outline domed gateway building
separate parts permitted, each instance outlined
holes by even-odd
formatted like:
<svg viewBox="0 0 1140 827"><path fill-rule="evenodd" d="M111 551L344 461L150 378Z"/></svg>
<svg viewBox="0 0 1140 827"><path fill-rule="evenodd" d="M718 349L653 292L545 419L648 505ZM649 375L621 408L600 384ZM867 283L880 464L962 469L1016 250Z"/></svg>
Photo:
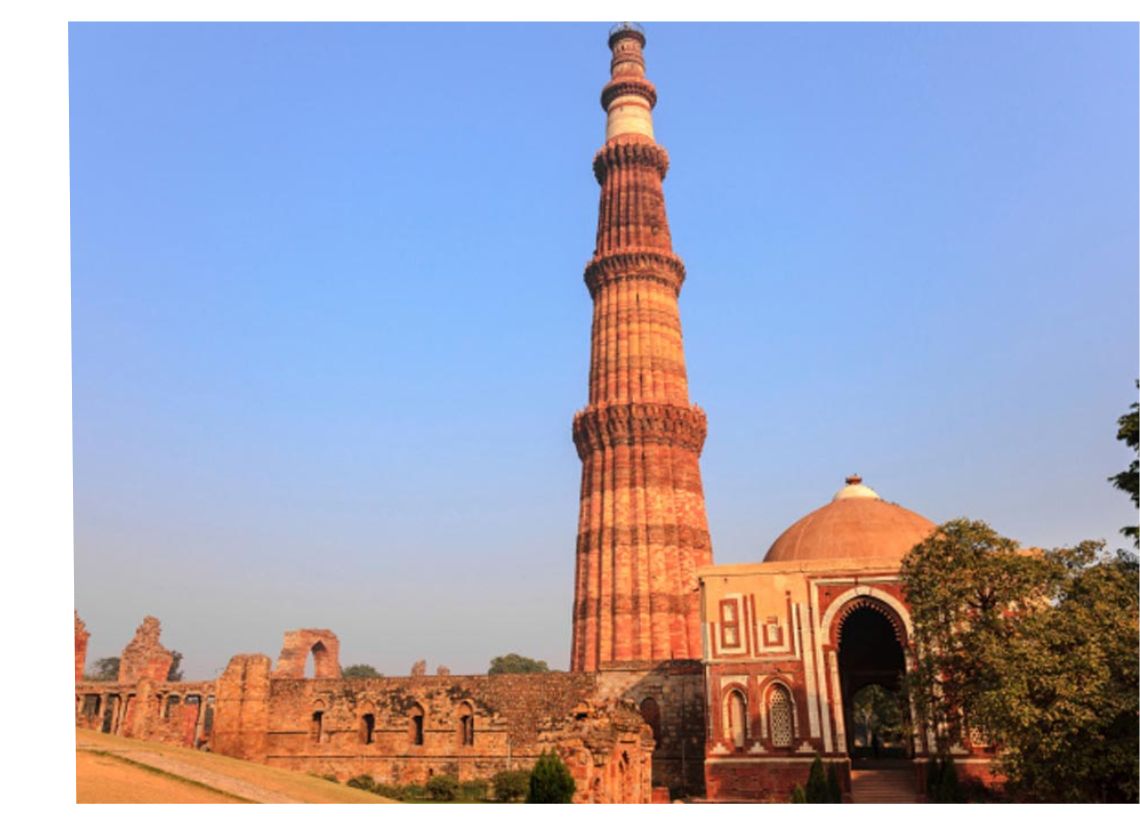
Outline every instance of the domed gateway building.
<svg viewBox="0 0 1140 827"><path fill-rule="evenodd" d="M908 551L935 531L935 523L899 505L885 501L858 476L850 476L831 501L795 522L776 539L760 563L710 566L698 570L702 604L708 719L705 771L709 799L786 800L789 790L806 780L808 768L816 753L837 766L841 787L850 792L853 766L874 774L874 768L891 768L913 799L916 760L927 754L900 690L909 662L910 618L899 583L900 563Z"/></svg>

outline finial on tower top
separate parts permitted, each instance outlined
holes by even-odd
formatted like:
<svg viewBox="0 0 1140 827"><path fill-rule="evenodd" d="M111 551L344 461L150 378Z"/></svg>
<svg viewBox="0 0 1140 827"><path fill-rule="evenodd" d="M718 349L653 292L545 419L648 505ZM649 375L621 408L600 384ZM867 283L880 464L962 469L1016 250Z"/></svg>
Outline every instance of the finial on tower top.
<svg viewBox="0 0 1140 827"><path fill-rule="evenodd" d="M642 26L636 23L630 22L622 22L614 25L609 31L608 44L612 50L615 41L621 38L630 37L638 39L643 47L646 41L644 30Z"/></svg>

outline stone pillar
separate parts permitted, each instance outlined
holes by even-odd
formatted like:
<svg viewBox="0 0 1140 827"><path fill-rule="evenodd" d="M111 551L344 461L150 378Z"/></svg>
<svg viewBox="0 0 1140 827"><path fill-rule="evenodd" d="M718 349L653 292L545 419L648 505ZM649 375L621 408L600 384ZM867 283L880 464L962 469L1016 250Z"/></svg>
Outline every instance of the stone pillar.
<svg viewBox="0 0 1140 827"><path fill-rule="evenodd" d="M120 728L123 736L144 739L148 738L154 728L154 721L161 713L161 705L157 698L154 687L154 682L148 679L142 679L134 688L133 700L128 703L123 722Z"/></svg>
<svg viewBox="0 0 1140 827"><path fill-rule="evenodd" d="M255 761L263 761L267 753L267 738L269 719L268 709L271 662L266 655L235 655L230 661L225 671L216 684L213 726L211 737L212 752Z"/></svg>
<svg viewBox="0 0 1140 827"><path fill-rule="evenodd" d="M707 430L704 412L689 402L678 303L685 268L673 251L662 187L669 156L654 140L651 112L656 102L656 89L644 76L644 36L637 27L622 25L610 34L611 78L600 98L607 113L606 143L594 158L594 171L601 188L596 247L584 277L594 302L588 405L574 417L573 438L583 464L577 549L571 669L590 672L606 666L702 657L697 567L713 562L698 461Z"/></svg>

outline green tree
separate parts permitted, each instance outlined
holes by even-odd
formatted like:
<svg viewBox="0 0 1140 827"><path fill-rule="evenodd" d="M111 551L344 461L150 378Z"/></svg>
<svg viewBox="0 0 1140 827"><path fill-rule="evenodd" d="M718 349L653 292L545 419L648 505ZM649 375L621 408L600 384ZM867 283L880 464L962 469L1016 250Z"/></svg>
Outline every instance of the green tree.
<svg viewBox="0 0 1140 827"><path fill-rule="evenodd" d="M1139 642L1136 558L1123 552L1112 558L1103 556L1103 543L1084 542L1072 549L1024 550L983 523L957 519L942 526L904 558L901 575L914 626L916 665L906 685L921 720L929 722L941 757L971 726L997 748L997 768L1007 776L1007 791L1028 801L1136 801L1138 793L1138 654Z"/></svg>
<svg viewBox="0 0 1140 827"><path fill-rule="evenodd" d="M902 715L898 697L878 684L871 684L860 689L852 698L852 714L855 721L863 728L866 746L870 746L874 737L878 736L880 742L898 737L902 727Z"/></svg>
<svg viewBox="0 0 1140 827"><path fill-rule="evenodd" d="M937 757L930 761L928 767L926 785L927 801L934 803L961 803L964 799L959 786L957 771L952 759L948 756L943 758Z"/></svg>
<svg viewBox="0 0 1140 827"><path fill-rule="evenodd" d="M1129 495L1135 507L1140 509L1140 403L1133 402L1128 412L1118 418L1118 428L1117 439L1125 443L1135 455L1127 469L1109 478L1115 487ZM1134 546L1140 549L1140 526L1133 525L1122 528L1121 533L1133 540ZM1140 387L1139 380L1136 387Z"/></svg>
<svg viewBox="0 0 1140 827"><path fill-rule="evenodd" d="M549 672L549 668L546 662L542 660L536 660L513 653L493 658L488 671L488 675L505 674L519 674Z"/></svg>
<svg viewBox="0 0 1140 827"><path fill-rule="evenodd" d="M796 804L803 803L807 803L806 794L804 788L800 785L796 784L793 790L791 798L791 803Z"/></svg>
<svg viewBox="0 0 1140 827"><path fill-rule="evenodd" d="M827 775L827 783L829 803L842 803L842 793L838 777L837 765L832 762L828 764Z"/></svg>
<svg viewBox="0 0 1140 827"><path fill-rule="evenodd" d="M181 670L181 665L184 655L176 650L171 650L172 661L167 673L166 680L170 682L178 682L183 680L183 674Z"/></svg>
<svg viewBox="0 0 1140 827"><path fill-rule="evenodd" d="M383 675L370 665L364 664L353 664L342 669L342 677L347 678L358 678L381 677Z"/></svg>
<svg viewBox="0 0 1140 827"><path fill-rule="evenodd" d="M118 677L120 661L120 657L108 657L99 659L95 663L93 672L85 676L89 681L101 681L112 682L117 681Z"/></svg>
<svg viewBox="0 0 1140 827"><path fill-rule="evenodd" d="M807 783L805 789L806 803L830 803L830 797L824 768L821 757L817 754L810 768Z"/></svg>
<svg viewBox="0 0 1140 827"><path fill-rule="evenodd" d="M571 803L575 788L575 783L563 761L554 751L541 753L531 773L527 798L527 803Z"/></svg>

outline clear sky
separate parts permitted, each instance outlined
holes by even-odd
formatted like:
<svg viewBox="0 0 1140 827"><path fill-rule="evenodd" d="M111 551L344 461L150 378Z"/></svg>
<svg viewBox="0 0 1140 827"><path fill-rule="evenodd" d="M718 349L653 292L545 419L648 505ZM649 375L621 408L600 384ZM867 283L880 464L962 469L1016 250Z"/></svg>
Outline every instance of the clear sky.
<svg viewBox="0 0 1140 827"><path fill-rule="evenodd" d="M328 626L340 635L342 663L369 662L387 674L406 674L415 660L481 673L494 655L515 651L567 667L580 464L570 438L571 415L585 403L591 305L580 275L592 251L598 197L590 160L605 136L599 93L608 76L607 25L134 25L72 24L70 34L76 606L92 633L90 659L117 654L147 612L163 619L165 644L184 653L187 678L210 678L238 651L278 652L284 629ZM1025 544L1051 547L1101 537L1114 549L1135 512L1105 479L1126 467L1128 451L1115 440L1116 420L1136 397L1138 321L1137 25L714 25L646 24L648 73L659 89L655 128L673 163L664 185L675 248L689 270L680 301L692 396L710 419L702 467L716 562L758 561L783 528L828 500L852 471L889 499L936 520L977 517Z"/></svg>

